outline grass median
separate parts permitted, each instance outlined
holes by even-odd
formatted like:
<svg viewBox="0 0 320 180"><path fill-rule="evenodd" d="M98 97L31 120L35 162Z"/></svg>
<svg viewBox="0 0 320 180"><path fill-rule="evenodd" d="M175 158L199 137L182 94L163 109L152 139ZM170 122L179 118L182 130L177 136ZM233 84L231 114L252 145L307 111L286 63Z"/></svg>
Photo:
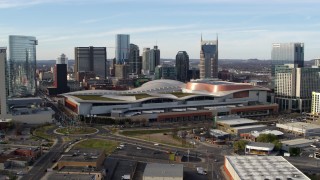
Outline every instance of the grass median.
<svg viewBox="0 0 320 180"><path fill-rule="evenodd" d="M76 127L68 128L67 127L58 129L57 130L56 132L63 134L91 134L96 132L97 130L97 129L89 127Z"/></svg>
<svg viewBox="0 0 320 180"><path fill-rule="evenodd" d="M37 128L33 131L33 136L34 134L35 138L41 138L51 142L53 141L53 136L48 134L47 135L47 131L55 127L55 125L45 125L41 126Z"/></svg>
<svg viewBox="0 0 320 180"><path fill-rule="evenodd" d="M191 148L193 147L191 144L187 143L185 139L179 138L177 135L177 131L182 130L186 130L191 128L177 128L175 129L162 129L142 130L134 130L122 131L120 134L127 136L133 137L149 141L158 143L163 144L181 147L187 148Z"/></svg>
<svg viewBox="0 0 320 180"><path fill-rule="evenodd" d="M89 139L80 142L75 145L74 148L93 149L105 150L106 154L111 154L116 148L120 143L113 141L106 140L100 139Z"/></svg>

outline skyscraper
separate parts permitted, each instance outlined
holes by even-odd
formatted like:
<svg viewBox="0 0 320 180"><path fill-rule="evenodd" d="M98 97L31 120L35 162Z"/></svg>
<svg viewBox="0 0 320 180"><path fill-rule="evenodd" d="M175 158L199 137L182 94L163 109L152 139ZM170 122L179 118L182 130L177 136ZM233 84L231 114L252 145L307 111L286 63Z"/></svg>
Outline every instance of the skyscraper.
<svg viewBox="0 0 320 180"><path fill-rule="evenodd" d="M176 78L176 71L175 67L164 64L162 65L158 65L155 69L155 79L170 79L175 80Z"/></svg>
<svg viewBox="0 0 320 180"><path fill-rule="evenodd" d="M313 91L312 94L312 101L311 110L311 114L315 114L313 115L318 114L319 116L320 112L320 92L317 92Z"/></svg>
<svg viewBox="0 0 320 180"><path fill-rule="evenodd" d="M186 51L179 51L176 56L176 67L175 65L177 78L178 81L187 82L188 80L189 61L189 57Z"/></svg>
<svg viewBox="0 0 320 180"><path fill-rule="evenodd" d="M272 88L276 88L275 86L276 66L280 65L289 64L294 64L296 68L297 67L304 67L304 43L273 43L272 45L271 58L271 72L272 82L271 84Z"/></svg>
<svg viewBox="0 0 320 180"><path fill-rule="evenodd" d="M150 73L154 73L155 71L155 67L159 65L160 65L160 49L159 51L158 46L154 46L154 48L150 50L149 55L149 69Z"/></svg>
<svg viewBox="0 0 320 180"><path fill-rule="evenodd" d="M6 60L6 48L2 47L0 47L0 77L3 77L1 81L0 82L0 118L5 118L8 112L7 107L7 90L6 86L7 81Z"/></svg>
<svg viewBox="0 0 320 180"><path fill-rule="evenodd" d="M304 67L304 43L276 43L272 44L272 50L271 54L272 64L274 65L293 64L297 64L299 68L300 67Z"/></svg>
<svg viewBox="0 0 320 180"><path fill-rule="evenodd" d="M142 59L142 66L143 74L149 74L149 69L150 53L150 48L143 48Z"/></svg>
<svg viewBox="0 0 320 180"><path fill-rule="evenodd" d="M106 73L107 69L106 61L107 57L106 52L106 47L95 47L92 46L88 47L75 47L75 73L76 77L79 72L93 72L98 76L103 79L106 78Z"/></svg>
<svg viewBox="0 0 320 180"><path fill-rule="evenodd" d="M201 42L200 61L199 67L200 71L200 79L213 78L217 78L218 76L218 39L215 41L212 40L208 41L203 41L201 36Z"/></svg>
<svg viewBox="0 0 320 180"><path fill-rule="evenodd" d="M275 69L275 101L279 106L279 110L290 110L298 112L310 112L311 107L312 91L320 91L320 68L316 67L312 68L306 67L302 67L300 68L293 64L287 64L285 65L277 65Z"/></svg>
<svg viewBox="0 0 320 180"><path fill-rule="evenodd" d="M36 46L38 43L35 37L30 36L26 36L11 35L9 38L9 61L8 66L9 80L8 84L9 88L9 97L19 97L32 96L36 95Z"/></svg>
<svg viewBox="0 0 320 180"><path fill-rule="evenodd" d="M129 61L130 70L129 71L130 73L141 74L141 63L139 59L139 48L138 46L134 44L130 44L130 48Z"/></svg>
<svg viewBox="0 0 320 180"><path fill-rule="evenodd" d="M129 47L130 41L130 36L127 34L117 34L116 37L116 47L115 51L116 57L116 63L119 64L123 64L128 63L129 55L130 45Z"/></svg>
<svg viewBox="0 0 320 180"><path fill-rule="evenodd" d="M56 64L66 64L67 66L67 72L68 70L68 59L64 53L62 53L57 59Z"/></svg>
<svg viewBox="0 0 320 180"><path fill-rule="evenodd" d="M49 94L50 95L55 95L69 92L70 90L70 89L67 85L67 64L59 64L57 63L54 68L54 87L48 88Z"/></svg>

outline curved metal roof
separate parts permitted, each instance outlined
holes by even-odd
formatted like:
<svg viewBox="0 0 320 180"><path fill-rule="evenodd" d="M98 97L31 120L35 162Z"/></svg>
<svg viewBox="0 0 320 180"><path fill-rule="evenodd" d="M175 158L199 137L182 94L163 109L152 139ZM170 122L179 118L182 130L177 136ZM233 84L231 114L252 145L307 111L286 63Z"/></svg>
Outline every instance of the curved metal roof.
<svg viewBox="0 0 320 180"><path fill-rule="evenodd" d="M117 94L121 95L122 94L130 94L149 93L155 93L168 92L172 92L179 91L186 86L186 84L182 82L174 80L169 80L165 79L163 80L156 80L148 82L144 84L140 87L134 89L128 90L118 91L120 90L92 90L78 91L67 93L64 94L68 95L100 95Z"/></svg>

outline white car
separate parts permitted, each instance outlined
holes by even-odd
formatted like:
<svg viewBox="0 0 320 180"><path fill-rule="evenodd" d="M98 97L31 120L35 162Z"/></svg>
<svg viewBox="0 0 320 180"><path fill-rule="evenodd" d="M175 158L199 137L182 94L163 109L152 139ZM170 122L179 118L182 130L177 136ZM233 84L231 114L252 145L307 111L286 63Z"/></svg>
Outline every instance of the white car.
<svg viewBox="0 0 320 180"><path fill-rule="evenodd" d="M310 154L309 157L313 158L313 154Z"/></svg>
<svg viewBox="0 0 320 180"><path fill-rule="evenodd" d="M143 149L141 147L137 147L138 151L139 150Z"/></svg>
<svg viewBox="0 0 320 180"><path fill-rule="evenodd" d="M158 146L160 145L157 143L153 145Z"/></svg>

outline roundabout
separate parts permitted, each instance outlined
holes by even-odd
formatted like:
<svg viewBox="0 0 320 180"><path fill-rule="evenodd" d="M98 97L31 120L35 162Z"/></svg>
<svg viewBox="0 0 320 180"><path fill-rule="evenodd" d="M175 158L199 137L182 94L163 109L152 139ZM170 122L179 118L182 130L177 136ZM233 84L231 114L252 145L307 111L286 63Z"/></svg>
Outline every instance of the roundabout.
<svg viewBox="0 0 320 180"><path fill-rule="evenodd" d="M59 128L54 130L54 133L60 135L91 135L96 134L100 131L98 129L91 127L62 127L64 128Z"/></svg>

